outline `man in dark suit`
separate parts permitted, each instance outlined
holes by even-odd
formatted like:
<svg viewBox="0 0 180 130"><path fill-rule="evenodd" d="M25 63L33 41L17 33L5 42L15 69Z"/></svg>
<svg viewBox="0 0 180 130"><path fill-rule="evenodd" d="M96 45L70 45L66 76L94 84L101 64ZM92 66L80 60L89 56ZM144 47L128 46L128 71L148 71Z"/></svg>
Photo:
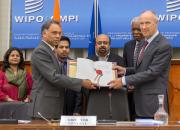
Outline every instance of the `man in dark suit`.
<svg viewBox="0 0 180 130"><path fill-rule="evenodd" d="M142 32L141 34L140 26L139 17L136 17L132 19L131 24L131 30L133 38L133 40L131 40L126 43L125 44L123 51L123 55L124 63L125 67L136 67L137 54L138 54L139 49L141 40L145 39L144 38ZM133 92L134 86L127 86L128 90L128 97L130 113L130 117L132 121L135 120L135 110L134 105Z"/></svg>
<svg viewBox="0 0 180 130"><path fill-rule="evenodd" d="M82 107L82 93L80 92L78 92L68 89L65 88L64 101L63 115L80 115ZM61 65L62 63L63 67L61 67L62 74L66 75L67 73L67 64L68 60L72 60L71 59L69 56L70 52L70 48L71 42L69 38L65 36L62 36L59 43L56 48L56 51L58 59Z"/></svg>
<svg viewBox="0 0 180 130"><path fill-rule="evenodd" d="M123 51L123 55L124 63L125 67L132 67L136 66L136 58L137 58L135 53L138 52L138 46L139 48L138 43L139 45L142 39L143 41L144 37L142 33L141 34L140 26L139 17L134 17L136 18L132 19L131 24L131 33L132 31L133 40L131 40L126 43L125 43Z"/></svg>
<svg viewBox="0 0 180 130"><path fill-rule="evenodd" d="M128 110L127 93L126 88L124 88L120 90L111 90L107 87L102 87L98 90L95 90L89 91L89 97L88 101L87 114L90 115L97 115L97 118L100 119L105 119L124 120L129 120L129 112L123 112L123 116L121 113L122 113L122 109L126 108L126 110ZM96 41L95 46L96 54L93 56L88 58L94 61L101 61L114 62L115 64L123 66L123 58L117 55L110 52L110 46L111 42L110 37L104 34L101 34L96 37Z"/></svg>
<svg viewBox="0 0 180 130"><path fill-rule="evenodd" d="M164 105L166 111L168 111L168 103L167 98L168 98L167 94L168 86L168 78L172 53L172 48L167 39L159 33L158 29L158 18L154 12L152 11L144 11L140 16L140 27L146 41L144 41L138 56L137 61L136 69L132 68L126 68L118 66L114 68L120 72L118 73L125 73L126 71L126 76L117 79L110 82L108 83L110 84L112 88L117 89L121 88L124 85L134 85L135 89L134 88L134 93L135 109L137 117L153 118L156 111L157 111L158 107L158 96L159 94L163 94L165 98Z"/></svg>
<svg viewBox="0 0 180 130"><path fill-rule="evenodd" d="M49 119L59 119L63 111L64 97L65 88L80 92L82 86L89 89L96 89L94 85L91 81L87 80L82 80L74 78L70 78L65 75L62 74L61 71L62 64L58 62L58 60L54 53L54 49L60 41L61 36L62 32L62 29L58 21L50 20L44 23L41 28L42 40L38 47L33 51L31 59L32 70L33 84L33 85L30 98L31 99L31 103L29 109L29 115L34 118L40 118L39 114L37 113L40 113L45 117Z"/></svg>

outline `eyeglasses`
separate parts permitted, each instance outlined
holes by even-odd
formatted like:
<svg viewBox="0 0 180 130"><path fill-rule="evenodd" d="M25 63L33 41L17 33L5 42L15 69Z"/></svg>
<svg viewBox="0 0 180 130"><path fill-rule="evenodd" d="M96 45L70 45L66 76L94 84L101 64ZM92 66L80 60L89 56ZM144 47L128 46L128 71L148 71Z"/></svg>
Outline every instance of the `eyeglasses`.
<svg viewBox="0 0 180 130"><path fill-rule="evenodd" d="M95 43L98 45L103 45L101 44L105 45L108 45L110 43L107 41L99 41Z"/></svg>

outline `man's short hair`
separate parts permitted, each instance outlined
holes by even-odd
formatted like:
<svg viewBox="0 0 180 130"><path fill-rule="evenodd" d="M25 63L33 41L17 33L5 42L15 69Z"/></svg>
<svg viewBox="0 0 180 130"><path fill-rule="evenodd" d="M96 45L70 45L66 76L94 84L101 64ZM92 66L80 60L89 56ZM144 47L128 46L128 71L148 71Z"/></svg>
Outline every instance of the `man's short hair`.
<svg viewBox="0 0 180 130"><path fill-rule="evenodd" d="M44 31L49 29L49 27L53 24L58 24L56 25L60 26L60 22L53 20L48 20L42 25L41 30L41 35L42 35Z"/></svg>
<svg viewBox="0 0 180 130"><path fill-rule="evenodd" d="M134 17L131 21L131 25L135 22L139 22L139 17Z"/></svg>
<svg viewBox="0 0 180 130"><path fill-rule="evenodd" d="M61 36L60 42L61 41L67 41L69 44L69 48L71 46L71 42L69 38L70 37L65 36Z"/></svg>

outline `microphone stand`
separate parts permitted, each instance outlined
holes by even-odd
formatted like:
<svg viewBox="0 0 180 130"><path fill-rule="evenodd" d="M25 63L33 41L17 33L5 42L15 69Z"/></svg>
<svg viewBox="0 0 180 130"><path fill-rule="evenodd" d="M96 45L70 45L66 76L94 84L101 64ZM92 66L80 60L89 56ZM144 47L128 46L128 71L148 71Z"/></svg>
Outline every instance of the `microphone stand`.
<svg viewBox="0 0 180 130"><path fill-rule="evenodd" d="M111 89L107 91L110 91L108 92L109 106L109 119L98 120L98 123L101 124L116 124L117 121L115 120L113 120L112 109L112 94Z"/></svg>
<svg viewBox="0 0 180 130"><path fill-rule="evenodd" d="M112 119L112 95L111 88L108 93L109 101L109 119Z"/></svg>

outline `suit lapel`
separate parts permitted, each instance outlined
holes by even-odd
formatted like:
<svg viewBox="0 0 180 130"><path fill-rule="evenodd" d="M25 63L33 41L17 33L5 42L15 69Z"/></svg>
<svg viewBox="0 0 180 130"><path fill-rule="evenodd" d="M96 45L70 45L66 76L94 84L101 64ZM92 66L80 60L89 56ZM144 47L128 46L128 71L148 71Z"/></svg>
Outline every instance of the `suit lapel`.
<svg viewBox="0 0 180 130"><path fill-rule="evenodd" d="M156 43L158 43L161 37L161 34L157 35L154 39L149 45L146 49L145 52L144 56L150 53L151 53L154 48L155 47L159 44Z"/></svg>
<svg viewBox="0 0 180 130"><path fill-rule="evenodd" d="M146 55L151 53L155 46L156 47L157 46L157 42L160 40L161 34L160 34L154 38L154 40L150 43L149 44L146 49L144 53L144 57L143 58L137 66L139 66L144 59L144 58ZM142 50L143 43L141 43L142 45L141 44L141 48ZM144 42L144 41L143 40L143 42ZM139 55L139 54L138 53L138 55Z"/></svg>
<svg viewBox="0 0 180 130"><path fill-rule="evenodd" d="M133 39L130 50L127 51L131 51L128 53L132 53L130 55L129 63L130 61L131 63L130 62L131 66L134 66L134 54L136 43L135 39L134 41Z"/></svg>
<svg viewBox="0 0 180 130"><path fill-rule="evenodd" d="M47 54L48 52L51 57L53 62L54 62L55 68L56 70L60 72L60 64L57 58L54 53L48 45L42 41L41 44L47 52Z"/></svg>
<svg viewBox="0 0 180 130"><path fill-rule="evenodd" d="M107 61L110 62L114 61L115 56L114 58L113 55L110 53L108 58Z"/></svg>
<svg viewBox="0 0 180 130"><path fill-rule="evenodd" d="M96 55L91 59L94 61L98 61L99 60L97 56Z"/></svg>
<svg viewBox="0 0 180 130"><path fill-rule="evenodd" d="M142 48L143 46L144 40L143 40L138 44L140 44L138 54L136 61L136 66L139 66L141 64L142 60L141 61L140 60L138 65L138 61L137 63L139 56Z"/></svg>

